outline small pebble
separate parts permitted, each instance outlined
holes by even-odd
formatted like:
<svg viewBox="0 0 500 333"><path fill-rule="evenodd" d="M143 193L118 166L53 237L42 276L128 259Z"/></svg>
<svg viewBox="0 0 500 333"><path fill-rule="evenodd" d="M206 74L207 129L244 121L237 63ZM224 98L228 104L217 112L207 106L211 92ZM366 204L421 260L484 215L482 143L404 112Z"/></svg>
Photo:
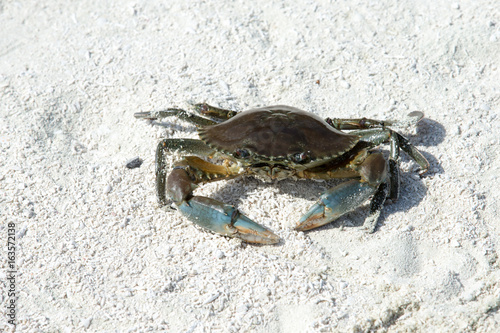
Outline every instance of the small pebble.
<svg viewBox="0 0 500 333"><path fill-rule="evenodd" d="M243 304L239 305L236 309L236 312L240 314L244 314L249 310L250 306L249 304Z"/></svg>
<svg viewBox="0 0 500 333"><path fill-rule="evenodd" d="M91 317L84 319L80 322L81 326L82 326L86 329L88 329L89 328L92 321L92 317Z"/></svg>
<svg viewBox="0 0 500 333"><path fill-rule="evenodd" d="M212 302L217 299L220 295L220 293L218 292L214 294L207 298L203 303L204 304L208 304Z"/></svg>
<svg viewBox="0 0 500 333"><path fill-rule="evenodd" d="M485 111L490 111L491 109L491 108L488 104L484 103L480 105L480 109L484 110Z"/></svg>
<svg viewBox="0 0 500 333"><path fill-rule="evenodd" d="M350 83L349 83L346 81L345 80L341 80L339 83L341 87L346 88L344 89L349 89L351 87Z"/></svg>
<svg viewBox="0 0 500 333"><path fill-rule="evenodd" d="M112 189L111 185L108 184L105 188L104 187L103 193L106 194L110 193Z"/></svg>
<svg viewBox="0 0 500 333"><path fill-rule="evenodd" d="M25 235L27 231L27 226L25 226L17 232L16 237L19 239L23 238Z"/></svg>
<svg viewBox="0 0 500 333"><path fill-rule="evenodd" d="M88 165L87 167L90 172L92 172L98 169L99 167L99 165L97 164L93 164L95 165Z"/></svg>
<svg viewBox="0 0 500 333"><path fill-rule="evenodd" d="M216 251L215 249L214 256L218 259L223 259L225 256L224 252L219 249L217 249Z"/></svg>
<svg viewBox="0 0 500 333"><path fill-rule="evenodd" d="M129 169L139 168L142 165L143 161L140 157L134 157L126 162L125 167Z"/></svg>
<svg viewBox="0 0 500 333"><path fill-rule="evenodd" d="M128 217L126 217L119 226L121 228L125 228L128 224L130 220Z"/></svg>
<svg viewBox="0 0 500 333"><path fill-rule="evenodd" d="M450 133L452 136L456 136L461 134L461 131L460 126L456 125L453 125L451 129Z"/></svg>

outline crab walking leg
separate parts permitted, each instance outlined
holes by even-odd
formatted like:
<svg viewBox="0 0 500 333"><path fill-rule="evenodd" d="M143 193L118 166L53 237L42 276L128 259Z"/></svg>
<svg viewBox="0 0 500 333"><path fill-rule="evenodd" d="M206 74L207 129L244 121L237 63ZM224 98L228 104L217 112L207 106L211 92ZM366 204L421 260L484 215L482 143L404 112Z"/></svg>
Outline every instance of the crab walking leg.
<svg viewBox="0 0 500 333"><path fill-rule="evenodd" d="M351 134L360 135L363 141L367 141L377 145L388 141L390 145L389 168L390 184L389 197L394 201L398 199L399 195L400 176L399 167L399 155L400 149L410 156L420 167L420 174L426 173L429 167L429 163L422 153L405 138L400 134L390 129L383 130L371 129L367 130L352 131Z"/></svg>
<svg viewBox="0 0 500 333"><path fill-rule="evenodd" d="M423 174L427 172L430 166L428 161L427 160L419 150L414 146L404 137L398 133L394 132L397 136L398 140L398 144L401 149L407 154L418 164L419 164L420 168L419 174Z"/></svg>
<svg viewBox="0 0 500 333"><path fill-rule="evenodd" d="M388 195L389 186L385 183L380 184L371 201L370 206L370 211L369 215L365 220L363 227L367 233L372 233L375 231L379 217L383 207L385 201Z"/></svg>
<svg viewBox="0 0 500 333"><path fill-rule="evenodd" d="M180 109L171 108L166 110L146 112L142 112L134 113L134 117L140 119L145 119L152 120L161 119L174 116L178 118L189 122L195 125L203 125L201 126L209 125L213 125L217 123L217 122L199 116L188 112L184 110Z"/></svg>
<svg viewBox="0 0 500 333"><path fill-rule="evenodd" d="M327 118L326 121L328 123L333 127L340 130L368 129L375 128L384 128L390 126L402 127L403 126L413 126L424 117L423 113L419 111L413 111L407 115L407 119L403 120L389 120L383 121L365 118L354 119L344 118Z"/></svg>
<svg viewBox="0 0 500 333"><path fill-rule="evenodd" d="M237 171L225 166L213 164L194 156L186 156L184 159L178 162L168 177L166 183L167 194L176 204L181 212L192 222L211 231L227 236L239 238L247 242L265 244L274 244L279 242L280 238L268 229L254 222L244 215L239 212L234 206L228 205L213 199L199 196L192 196L192 192L197 184L224 179L233 178L239 175Z"/></svg>
<svg viewBox="0 0 500 333"><path fill-rule="evenodd" d="M363 141L367 141L376 145L389 141L391 145L391 158L397 160L399 157L399 153L395 151L400 149L410 156L421 168L420 174L427 172L429 167L429 163L423 155L410 141L400 134L390 129L383 130L371 129L367 130L352 131L350 134L360 135Z"/></svg>
<svg viewBox="0 0 500 333"><path fill-rule="evenodd" d="M308 212L301 217L295 229L299 231L304 231L319 227L333 221L343 215L354 210L364 203L368 198L376 192L377 188L361 180L355 179L341 184L327 191L319 198L318 202L311 207Z"/></svg>
<svg viewBox="0 0 500 333"><path fill-rule="evenodd" d="M399 162L400 150L399 141L397 135L391 135L390 142L390 154L388 163L389 169L389 173L390 185L388 195L391 199L391 200L395 201L399 198L400 184L400 175Z"/></svg>
<svg viewBox="0 0 500 333"><path fill-rule="evenodd" d="M236 115L238 112L230 110L220 108L209 105L205 103L194 104L194 110L198 113L204 116L208 117L212 120L216 122L221 122L229 119Z"/></svg>

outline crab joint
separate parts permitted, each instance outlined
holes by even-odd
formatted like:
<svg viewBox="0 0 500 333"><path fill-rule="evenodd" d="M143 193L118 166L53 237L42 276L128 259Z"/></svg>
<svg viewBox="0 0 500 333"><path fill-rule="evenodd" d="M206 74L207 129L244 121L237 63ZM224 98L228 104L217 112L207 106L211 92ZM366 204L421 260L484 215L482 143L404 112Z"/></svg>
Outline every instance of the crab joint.
<svg viewBox="0 0 500 333"><path fill-rule="evenodd" d="M368 155L361 165L359 171L362 179L373 185L381 183L387 176L387 162L383 156L380 152L376 152Z"/></svg>
<svg viewBox="0 0 500 333"><path fill-rule="evenodd" d="M196 185L193 182L187 171L186 171L184 167L179 166L179 167L174 168L167 178L167 193L170 198L177 204L187 199L191 194Z"/></svg>

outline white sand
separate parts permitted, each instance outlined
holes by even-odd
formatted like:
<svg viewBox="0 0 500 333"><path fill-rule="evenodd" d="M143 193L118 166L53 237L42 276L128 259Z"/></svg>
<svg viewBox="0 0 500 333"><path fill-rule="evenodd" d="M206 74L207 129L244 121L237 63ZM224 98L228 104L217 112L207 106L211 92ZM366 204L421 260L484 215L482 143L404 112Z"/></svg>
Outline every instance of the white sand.
<svg viewBox="0 0 500 333"><path fill-rule="evenodd" d="M354 331L425 332L498 332L500 326L499 211L500 8L496 0L433 1L295 1L294 6L284 1L184 1L184 5L168 1L72 1L1 1L0 5L0 195L2 267L6 267L7 222L17 224L18 332L140 332L165 330L171 332L350 332ZM193 126L174 119L161 128L133 118L133 113L174 106L188 108L190 103L203 102L237 110L274 104L287 104L327 117L362 117L398 119L415 109L427 114L417 129L400 129L431 161L430 172L421 180L415 163L405 155L401 159L402 184L400 201L385 206L378 231L370 236L357 229L367 214L366 205L331 225L306 233L293 232L290 227L331 183L285 181L272 185L249 178L203 186L196 192L236 205L251 218L275 231L284 241L277 246L254 246L202 231L176 213L158 208L154 188L154 149L162 137L197 137ZM144 159L141 169L124 169L124 162L137 155ZM5 270L1 269L2 313L7 303ZM2 315L0 331L13 331Z"/></svg>

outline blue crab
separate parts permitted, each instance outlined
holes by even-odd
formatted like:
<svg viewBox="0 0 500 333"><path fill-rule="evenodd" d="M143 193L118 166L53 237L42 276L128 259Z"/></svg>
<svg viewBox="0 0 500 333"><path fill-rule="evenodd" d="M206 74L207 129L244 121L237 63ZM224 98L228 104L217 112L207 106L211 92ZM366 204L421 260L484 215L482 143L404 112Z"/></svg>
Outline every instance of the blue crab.
<svg viewBox="0 0 500 333"><path fill-rule="evenodd" d="M273 244L279 242L280 238L267 228L256 223L243 214L235 207L207 197L193 196L193 191L199 184L242 176L259 176L266 179L282 179L286 178L311 179L352 178L326 191L312 207L303 215L295 226L295 230L304 231L324 225L355 209L372 197L368 215L362 227L368 232L374 232L380 212L387 197L396 200L399 194L399 170L398 163L400 148L420 166L422 174L428 170L429 164L423 155L404 137L389 127L404 124L414 125L423 117L423 113L416 111L409 114L406 120L398 122L367 119L323 119L313 114L292 107L280 105L254 109L238 113L204 104L195 104L195 114L181 109L135 113L136 118L153 120L176 116L197 126L200 139L169 138L159 141L156 152L156 191L160 205L167 205L170 199L188 219L202 227L225 236L237 237L249 243ZM173 168L167 178L165 153L181 150L184 157L174 163ZM388 161L377 147L384 143L389 143L390 151Z"/></svg>

